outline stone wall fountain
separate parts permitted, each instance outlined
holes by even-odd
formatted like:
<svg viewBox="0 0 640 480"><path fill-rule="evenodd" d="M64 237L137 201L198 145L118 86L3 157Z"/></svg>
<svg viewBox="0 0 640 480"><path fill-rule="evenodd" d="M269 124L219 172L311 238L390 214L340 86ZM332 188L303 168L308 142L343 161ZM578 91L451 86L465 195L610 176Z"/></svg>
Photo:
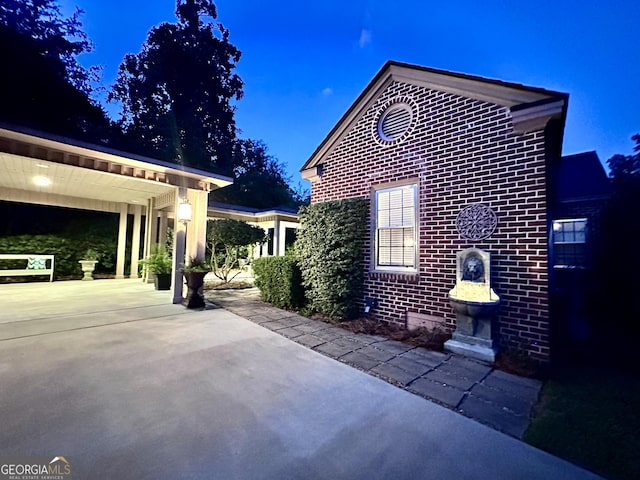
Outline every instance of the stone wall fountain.
<svg viewBox="0 0 640 480"><path fill-rule="evenodd" d="M469 248L456 253L456 284L449 294L450 303L456 314L456 329L451 339L444 344L445 350L488 362L494 362L496 353L494 346L494 322L500 301L499 296L491 289L490 266L490 253L474 248Z"/></svg>

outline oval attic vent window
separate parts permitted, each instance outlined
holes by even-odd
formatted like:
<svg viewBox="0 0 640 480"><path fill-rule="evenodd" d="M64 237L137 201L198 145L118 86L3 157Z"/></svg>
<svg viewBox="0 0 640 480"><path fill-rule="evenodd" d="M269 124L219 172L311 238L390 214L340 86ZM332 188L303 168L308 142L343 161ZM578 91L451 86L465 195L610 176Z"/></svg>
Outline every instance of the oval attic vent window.
<svg viewBox="0 0 640 480"><path fill-rule="evenodd" d="M381 139L387 141L393 141L399 139L408 129L411 123L412 115L411 108L405 103L391 105L383 114L380 118L378 125L378 133Z"/></svg>

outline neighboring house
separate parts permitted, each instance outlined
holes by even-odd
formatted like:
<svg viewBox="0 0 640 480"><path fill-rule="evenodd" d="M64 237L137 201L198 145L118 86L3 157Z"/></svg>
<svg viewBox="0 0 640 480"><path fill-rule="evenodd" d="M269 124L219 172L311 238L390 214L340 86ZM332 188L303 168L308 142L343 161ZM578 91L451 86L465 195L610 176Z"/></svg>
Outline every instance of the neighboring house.
<svg viewBox="0 0 640 480"><path fill-rule="evenodd" d="M376 302L372 314L379 319L412 327L421 326L453 328L456 319L447 296L456 281L456 252L473 246L491 253L492 286L502 299L497 328L501 347L522 349L541 362L550 360L549 249L548 241L553 219L548 214L548 203L556 201L546 173L559 165L568 98L567 94L505 82L388 61L301 169L303 177L311 181L313 203L356 197L369 199L371 212L366 228L369 232L364 247L365 276L363 297L373 297ZM460 234L455 223L462 209L482 203L478 209L497 220L494 231L485 230L482 217L471 218L488 237L471 241Z"/></svg>
<svg viewBox="0 0 640 480"><path fill-rule="evenodd" d="M612 185L596 153L592 151L562 157L557 171L555 183L557 201L553 206L553 226L551 238L551 256L553 260L552 283L552 301L554 316L554 340L558 346L564 349L578 341L587 340L591 332L586 317L587 307L585 303L588 293L591 289L589 272L593 265L598 247L604 233L601 226L601 216L603 208L613 193Z"/></svg>
<svg viewBox="0 0 640 480"><path fill-rule="evenodd" d="M613 193L612 186L596 153L592 151L562 157L558 170L556 182L556 200L553 213L553 264L555 269L575 268L586 269L591 268L594 243L598 242L600 216L603 206Z"/></svg>
<svg viewBox="0 0 640 480"><path fill-rule="evenodd" d="M297 211L287 207L275 207L267 210L210 201L208 205L208 219L230 219L243 221L264 228L268 240L253 251L253 257L257 258L265 256L282 256L291 245L295 242L297 229L299 228L299 223Z"/></svg>

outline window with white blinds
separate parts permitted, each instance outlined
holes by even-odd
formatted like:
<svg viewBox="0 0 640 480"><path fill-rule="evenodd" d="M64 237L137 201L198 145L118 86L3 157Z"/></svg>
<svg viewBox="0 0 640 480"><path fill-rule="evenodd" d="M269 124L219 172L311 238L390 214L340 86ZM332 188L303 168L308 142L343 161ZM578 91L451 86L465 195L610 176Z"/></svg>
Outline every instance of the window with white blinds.
<svg viewBox="0 0 640 480"><path fill-rule="evenodd" d="M394 188L379 190L375 192L376 218L376 267L388 268L415 269L416 265L416 239L417 185L407 185Z"/></svg>

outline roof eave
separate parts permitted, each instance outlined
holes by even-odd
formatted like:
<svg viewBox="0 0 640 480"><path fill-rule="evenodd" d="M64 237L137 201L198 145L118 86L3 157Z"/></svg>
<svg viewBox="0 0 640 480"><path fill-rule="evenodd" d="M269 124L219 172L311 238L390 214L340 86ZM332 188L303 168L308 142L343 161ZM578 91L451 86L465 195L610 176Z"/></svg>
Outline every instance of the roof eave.
<svg viewBox="0 0 640 480"><path fill-rule="evenodd" d="M183 167L164 161L120 151L99 145L92 144L27 128L0 124L0 137L27 143L33 145L83 156L88 156L137 168L142 168L155 171L192 178L201 182L209 183L219 188L233 184L232 178L189 167Z"/></svg>
<svg viewBox="0 0 640 480"><path fill-rule="evenodd" d="M217 213L234 215L244 217L257 221L261 218L265 217L274 216L285 217L297 221L298 219L298 215L294 213L280 210L271 210L252 212L230 208L216 207L209 205L207 210L209 215Z"/></svg>
<svg viewBox="0 0 640 480"><path fill-rule="evenodd" d="M566 98L552 98L545 102L539 102L531 106L523 105L518 105L511 109L512 121L515 133L520 134L543 129L552 118L564 119L565 115ZM514 108L516 107L525 107L523 108Z"/></svg>

